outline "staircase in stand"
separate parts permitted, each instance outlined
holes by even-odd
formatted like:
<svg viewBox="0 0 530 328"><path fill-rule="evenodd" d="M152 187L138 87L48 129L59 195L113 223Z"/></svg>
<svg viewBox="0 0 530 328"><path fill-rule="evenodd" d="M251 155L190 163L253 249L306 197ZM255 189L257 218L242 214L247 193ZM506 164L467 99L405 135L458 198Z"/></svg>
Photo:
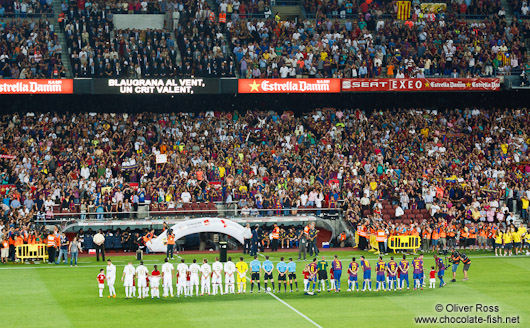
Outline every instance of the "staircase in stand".
<svg viewBox="0 0 530 328"><path fill-rule="evenodd" d="M57 34L61 47L62 47L61 60L66 70L66 78L73 78L71 65L67 46L66 41L65 35L60 29L58 21L59 15L62 13L61 2L60 0L53 0L52 7L53 5L54 19L55 33Z"/></svg>

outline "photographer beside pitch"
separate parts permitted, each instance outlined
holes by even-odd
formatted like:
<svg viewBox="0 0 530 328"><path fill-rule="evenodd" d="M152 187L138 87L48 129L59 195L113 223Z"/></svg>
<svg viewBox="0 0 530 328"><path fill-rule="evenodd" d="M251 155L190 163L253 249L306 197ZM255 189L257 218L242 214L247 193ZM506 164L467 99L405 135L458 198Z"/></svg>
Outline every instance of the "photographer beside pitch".
<svg viewBox="0 0 530 328"><path fill-rule="evenodd" d="M459 253L458 251L454 250L453 251L449 260L452 264L452 266L453 278L451 282L456 282L456 272L461 261L464 265L463 272L464 273L464 277L463 281L467 281L468 279L468 272L470 267L471 261L468 256L464 253Z"/></svg>
<svg viewBox="0 0 530 328"><path fill-rule="evenodd" d="M460 256L461 260L464 265L463 271L464 277L463 281L467 281L468 279L468 272L470 267L471 261L464 252Z"/></svg>

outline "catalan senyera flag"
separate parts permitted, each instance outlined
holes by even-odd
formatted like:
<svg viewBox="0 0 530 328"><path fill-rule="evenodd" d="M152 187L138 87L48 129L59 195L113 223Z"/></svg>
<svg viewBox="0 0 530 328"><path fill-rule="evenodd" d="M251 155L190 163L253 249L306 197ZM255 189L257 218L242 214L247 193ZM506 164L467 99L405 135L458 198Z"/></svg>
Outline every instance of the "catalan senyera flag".
<svg viewBox="0 0 530 328"><path fill-rule="evenodd" d="M502 53L502 61L504 65L509 65L511 60L510 55L509 53Z"/></svg>
<svg viewBox="0 0 530 328"><path fill-rule="evenodd" d="M402 20L406 20L410 18L411 6L411 2L409 1L397 1L397 19Z"/></svg>

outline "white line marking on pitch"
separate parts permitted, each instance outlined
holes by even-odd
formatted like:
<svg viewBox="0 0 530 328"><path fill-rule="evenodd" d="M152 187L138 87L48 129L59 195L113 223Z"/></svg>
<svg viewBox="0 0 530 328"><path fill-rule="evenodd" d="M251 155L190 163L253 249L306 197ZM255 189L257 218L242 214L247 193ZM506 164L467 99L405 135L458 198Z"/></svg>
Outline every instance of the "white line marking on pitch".
<svg viewBox="0 0 530 328"><path fill-rule="evenodd" d="M311 323L316 327L320 328L324 328L318 324L308 317L299 311L277 296L270 292L266 291L264 287L261 287L261 290L264 290L266 293L282 303L283 304L302 317ZM247 279L251 280L251 279L247 274Z"/></svg>
<svg viewBox="0 0 530 328"><path fill-rule="evenodd" d="M323 327L321 326L302 313L277 296L272 293L268 292L266 293L270 295L292 310L304 318L315 326L321 328Z"/></svg>

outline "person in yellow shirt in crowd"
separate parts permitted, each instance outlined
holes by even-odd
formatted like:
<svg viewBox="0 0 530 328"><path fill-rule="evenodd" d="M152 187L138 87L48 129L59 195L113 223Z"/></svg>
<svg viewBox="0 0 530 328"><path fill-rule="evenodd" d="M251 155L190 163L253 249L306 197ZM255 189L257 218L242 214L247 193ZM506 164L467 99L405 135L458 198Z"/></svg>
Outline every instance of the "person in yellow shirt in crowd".
<svg viewBox="0 0 530 328"><path fill-rule="evenodd" d="M513 241L512 236L512 230L511 232L509 227L503 235L504 251L504 256L507 256L508 253L510 257L512 254L512 250L513 246L512 241Z"/></svg>
<svg viewBox="0 0 530 328"><path fill-rule="evenodd" d="M494 246L495 252L495 256L502 256L503 242L503 232L500 230L502 229L498 229L494 237L495 247Z"/></svg>
<svg viewBox="0 0 530 328"><path fill-rule="evenodd" d="M513 246L514 250L513 251L514 255L519 255L520 252L522 252L522 237L519 231L512 227L511 230L512 238L513 242Z"/></svg>
<svg viewBox="0 0 530 328"><path fill-rule="evenodd" d="M528 231L527 227L526 227L523 225L522 224L519 228L520 233L523 238L523 249L527 248L526 249L526 255L529 256L530 256L530 234Z"/></svg>
<svg viewBox="0 0 530 328"><path fill-rule="evenodd" d="M245 293L246 293L246 275L248 271L248 264L244 262L244 258L240 256L240 262L239 262L235 265L238 273L237 278L238 294Z"/></svg>

